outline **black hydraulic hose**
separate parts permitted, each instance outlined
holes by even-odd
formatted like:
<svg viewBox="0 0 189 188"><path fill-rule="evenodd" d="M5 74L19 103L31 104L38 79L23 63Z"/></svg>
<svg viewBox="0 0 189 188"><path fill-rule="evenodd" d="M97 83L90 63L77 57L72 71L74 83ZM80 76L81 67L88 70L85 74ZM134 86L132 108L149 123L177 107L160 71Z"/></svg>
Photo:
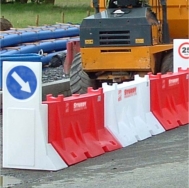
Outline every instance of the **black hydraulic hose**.
<svg viewBox="0 0 189 188"><path fill-rule="evenodd" d="M97 0L93 0L93 6L95 9L95 13L99 13L99 1Z"/></svg>
<svg viewBox="0 0 189 188"><path fill-rule="evenodd" d="M163 19L162 28L163 32L162 30L163 34L162 35L163 43L170 43L169 28L168 22L167 19L167 7L166 0L161 0L162 9Z"/></svg>

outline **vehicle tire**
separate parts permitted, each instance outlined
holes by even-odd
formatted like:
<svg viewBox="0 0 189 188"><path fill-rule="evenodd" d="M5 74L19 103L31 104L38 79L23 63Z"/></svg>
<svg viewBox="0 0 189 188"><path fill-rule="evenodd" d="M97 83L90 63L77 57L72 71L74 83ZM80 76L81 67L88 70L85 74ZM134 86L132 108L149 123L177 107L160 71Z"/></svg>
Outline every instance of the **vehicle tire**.
<svg viewBox="0 0 189 188"><path fill-rule="evenodd" d="M93 89L96 89L96 81L89 78L88 74L87 73L83 71L81 59L81 55L79 52L74 58L71 66L70 73L70 89L72 94L82 94L87 93L87 88L89 87L93 87Z"/></svg>
<svg viewBox="0 0 189 188"><path fill-rule="evenodd" d="M162 61L161 70L162 75L163 74L166 74L168 72L173 72L173 51L172 50L167 52L164 54Z"/></svg>

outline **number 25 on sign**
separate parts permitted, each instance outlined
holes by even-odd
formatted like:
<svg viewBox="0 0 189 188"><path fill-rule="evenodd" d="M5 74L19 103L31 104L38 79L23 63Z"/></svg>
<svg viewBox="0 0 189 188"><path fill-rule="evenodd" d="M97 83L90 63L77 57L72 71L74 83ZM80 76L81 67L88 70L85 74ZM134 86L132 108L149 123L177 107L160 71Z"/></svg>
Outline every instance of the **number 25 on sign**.
<svg viewBox="0 0 189 188"><path fill-rule="evenodd" d="M181 44L178 49L178 52L181 58L188 59L189 59L189 42L185 42Z"/></svg>

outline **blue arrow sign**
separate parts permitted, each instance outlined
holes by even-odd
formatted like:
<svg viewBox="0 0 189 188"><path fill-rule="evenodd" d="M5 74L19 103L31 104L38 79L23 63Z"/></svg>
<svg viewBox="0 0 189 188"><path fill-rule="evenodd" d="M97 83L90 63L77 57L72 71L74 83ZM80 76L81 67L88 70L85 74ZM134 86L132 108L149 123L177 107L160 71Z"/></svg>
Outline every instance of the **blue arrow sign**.
<svg viewBox="0 0 189 188"><path fill-rule="evenodd" d="M15 67L8 73L6 81L6 85L9 92L14 98L22 100L30 98L34 93L36 91L37 85L37 81L35 73L29 68L25 66L19 66Z"/></svg>

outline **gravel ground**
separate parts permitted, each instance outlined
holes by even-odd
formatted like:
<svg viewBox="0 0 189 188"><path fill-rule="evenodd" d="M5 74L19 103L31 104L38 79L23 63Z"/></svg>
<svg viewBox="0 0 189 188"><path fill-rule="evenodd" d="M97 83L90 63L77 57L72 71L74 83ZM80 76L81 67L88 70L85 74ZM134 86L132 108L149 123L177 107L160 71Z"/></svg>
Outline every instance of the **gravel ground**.
<svg viewBox="0 0 189 188"><path fill-rule="evenodd" d="M42 71L42 83L47 83L59 80L62 80L63 78L63 67L62 65L58 67L52 67L44 68Z"/></svg>

